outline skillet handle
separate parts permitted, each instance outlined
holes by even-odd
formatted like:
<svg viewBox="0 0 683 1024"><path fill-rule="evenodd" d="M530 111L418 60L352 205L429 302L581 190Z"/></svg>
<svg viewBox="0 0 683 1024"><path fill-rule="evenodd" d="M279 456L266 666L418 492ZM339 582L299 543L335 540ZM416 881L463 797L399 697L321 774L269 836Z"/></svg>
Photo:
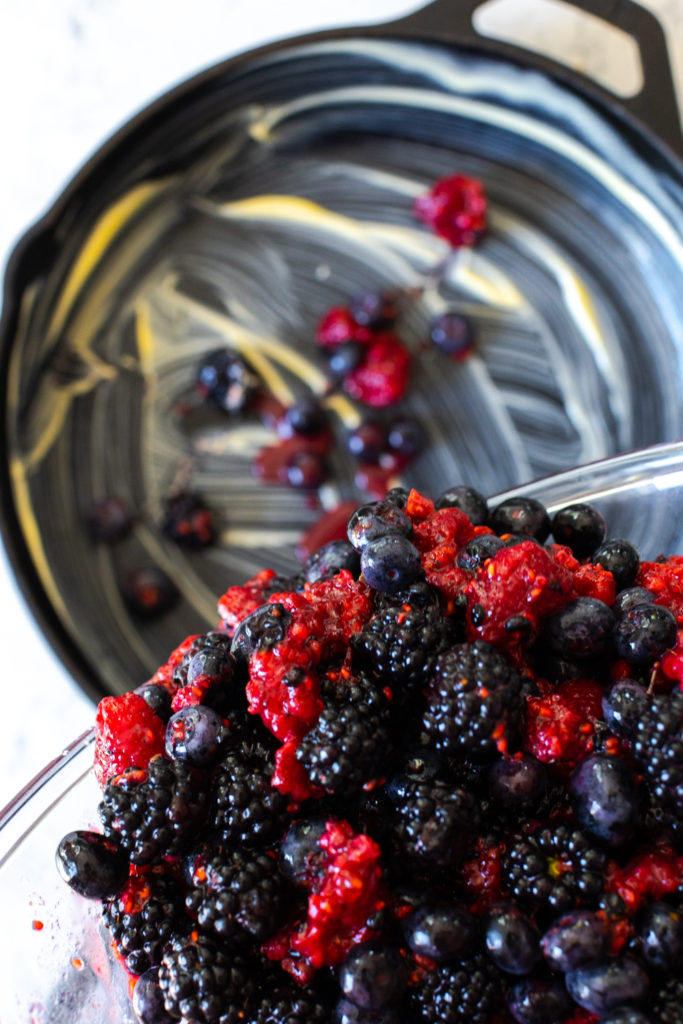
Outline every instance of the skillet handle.
<svg viewBox="0 0 683 1024"><path fill-rule="evenodd" d="M664 31L657 17L634 0L564 0L626 32L638 44L643 71L643 84L639 93L631 97L618 97L586 76L541 55L534 54L534 63L543 70L568 80L607 105L610 110L620 116L629 115L657 142L665 144L678 158L683 158L683 133ZM428 5L388 26L393 32L410 38L461 44L484 51L492 50L514 60L528 61L529 51L515 45L488 40L477 32L473 24L473 14L488 0L433 0Z"/></svg>

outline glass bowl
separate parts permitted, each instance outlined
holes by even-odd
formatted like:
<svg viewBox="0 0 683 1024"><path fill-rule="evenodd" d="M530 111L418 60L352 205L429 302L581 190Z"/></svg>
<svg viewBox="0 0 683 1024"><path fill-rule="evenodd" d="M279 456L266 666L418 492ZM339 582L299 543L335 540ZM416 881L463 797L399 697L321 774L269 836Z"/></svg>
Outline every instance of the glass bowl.
<svg viewBox="0 0 683 1024"><path fill-rule="evenodd" d="M77 828L98 828L96 810L100 792L91 770L94 736L90 731L75 741L0 813L0 903L3 923L0 932L0 1021L9 1024L135 1024L128 993L130 980L113 955L106 935L99 922L99 903L76 896L59 878L54 863L54 851L63 834ZM625 537L635 542L644 558L652 559L661 553L683 553L683 442L660 445L594 463L536 481L491 498L492 503L520 492L543 500L551 511L569 503L583 501L595 504L607 519L610 537Z"/></svg>

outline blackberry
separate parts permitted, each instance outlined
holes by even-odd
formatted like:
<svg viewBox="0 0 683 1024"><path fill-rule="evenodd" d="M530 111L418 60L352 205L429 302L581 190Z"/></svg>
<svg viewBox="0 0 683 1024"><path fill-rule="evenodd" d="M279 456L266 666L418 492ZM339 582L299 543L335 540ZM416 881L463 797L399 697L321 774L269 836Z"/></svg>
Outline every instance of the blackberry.
<svg viewBox="0 0 683 1024"><path fill-rule="evenodd" d="M132 974L141 975L151 967L159 964L165 944L178 929L184 915L183 899L176 879L169 876L151 873L131 877L123 890L117 897L106 904L103 910L103 919L110 930L127 969Z"/></svg>
<svg viewBox="0 0 683 1024"><path fill-rule="evenodd" d="M217 935L232 947L244 946L254 941L261 941L276 931L285 908L285 880L278 872L276 860L266 854L216 850L212 856L201 856L196 860L192 876L192 884L186 896L186 905L191 914L196 916L201 927Z"/></svg>
<svg viewBox="0 0 683 1024"><path fill-rule="evenodd" d="M217 835L226 847L262 848L271 846L281 838L287 826L289 816L287 812L288 799L271 785L274 767L269 758L234 752L227 755L214 776L212 802L210 817Z"/></svg>
<svg viewBox="0 0 683 1024"><path fill-rule="evenodd" d="M649 707L642 714L636 728L633 746L634 755L644 768L651 791L662 806L674 810L677 815L683 816L683 690L678 690L669 695L653 697Z"/></svg>
<svg viewBox="0 0 683 1024"><path fill-rule="evenodd" d="M436 656L445 650L451 636L451 624L436 608L424 609L407 605L400 608L389 608L373 617L363 630L352 638L353 665L369 673L383 685L395 687L394 698L399 699L404 690L419 686L431 674Z"/></svg>
<svg viewBox="0 0 683 1024"><path fill-rule="evenodd" d="M301 740L295 755L313 784L333 793L358 790L381 774L380 768L385 762L389 745L389 735L386 725L387 699L380 689L369 680L360 677L344 679L337 683L325 682L322 693L325 706L316 724Z"/></svg>
<svg viewBox="0 0 683 1024"><path fill-rule="evenodd" d="M604 854L592 847L584 834L568 825L562 824L557 826L543 826L534 834L513 836L503 861L503 882L510 893L524 906L537 908L544 914L554 916L595 901L602 894Z"/></svg>
<svg viewBox="0 0 683 1024"><path fill-rule="evenodd" d="M659 1024L683 1024L683 978L671 978L664 983L655 997L651 1007L654 1019Z"/></svg>
<svg viewBox="0 0 683 1024"><path fill-rule="evenodd" d="M425 974L412 992L412 1005L418 1019L428 1024L479 1024L488 1024L501 1003L501 986L498 971L483 955L478 955L469 960L454 964L444 964Z"/></svg>
<svg viewBox="0 0 683 1024"><path fill-rule="evenodd" d="M150 760L146 770L132 768L108 780L98 811L106 836L117 841L132 863L141 865L152 863L165 855L176 856L194 836L206 815L207 799L202 772L182 762L171 761L159 754Z"/></svg>
<svg viewBox="0 0 683 1024"><path fill-rule="evenodd" d="M430 865L449 866L462 860L473 843L479 823L478 809L471 795L463 789L453 787L442 780L435 779L428 782L407 782L399 789L394 805L397 839L404 852L411 857Z"/></svg>
<svg viewBox="0 0 683 1024"><path fill-rule="evenodd" d="M122 586L122 596L131 613L139 618L150 619L162 615L177 604L181 596L178 588L168 575L156 566L149 566L131 570Z"/></svg>
<svg viewBox="0 0 683 1024"><path fill-rule="evenodd" d="M176 937L166 948L159 970L159 984L163 993L166 1010L174 1017L198 1024L242 1024L248 1003L254 989L253 971L254 964L226 949L215 940L201 934L191 933L197 937Z"/></svg>
<svg viewBox="0 0 683 1024"><path fill-rule="evenodd" d="M453 755L495 753L497 747L503 745L517 726L522 710L522 680L517 672L502 654L483 641L458 645L437 659L435 675L428 694L428 703L423 720L423 728L437 748Z"/></svg>
<svg viewBox="0 0 683 1024"><path fill-rule="evenodd" d="M262 991L256 995L244 1020L244 1024L329 1024L330 1016L330 1007L313 992L304 990L295 985L283 984L271 987L262 986Z"/></svg>
<svg viewBox="0 0 683 1024"><path fill-rule="evenodd" d="M215 536L214 514L200 495L187 492L182 492L166 499L164 507L163 532L179 546L189 549L198 550L213 544Z"/></svg>

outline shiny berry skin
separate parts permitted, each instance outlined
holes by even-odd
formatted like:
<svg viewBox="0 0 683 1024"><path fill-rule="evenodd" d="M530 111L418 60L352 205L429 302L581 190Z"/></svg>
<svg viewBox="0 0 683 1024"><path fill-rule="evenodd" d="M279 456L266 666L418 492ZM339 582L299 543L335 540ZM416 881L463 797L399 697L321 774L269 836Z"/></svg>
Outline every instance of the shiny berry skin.
<svg viewBox="0 0 683 1024"><path fill-rule="evenodd" d="M318 843L326 830L326 822L322 818L298 821L292 824L286 833L280 845L278 857L280 872L294 884L310 887L314 879L318 878L323 862L323 853Z"/></svg>
<svg viewBox="0 0 683 1024"><path fill-rule="evenodd" d="M638 1003L646 996L649 986L648 976L635 959L626 956L607 960L595 965L580 968L566 974L565 980L567 988L573 999L582 1007L590 1012L601 1015L625 1003Z"/></svg>
<svg viewBox="0 0 683 1024"><path fill-rule="evenodd" d="M393 503L384 500L358 507L349 519L347 532L349 541L357 551L361 552L367 544L389 535L401 535L405 537L410 535L413 528L411 520Z"/></svg>
<svg viewBox="0 0 683 1024"><path fill-rule="evenodd" d="M437 511L446 508L458 508L466 514L474 526L484 525L488 522L489 511L486 499L477 491L465 485L456 485L449 488L440 495L434 504Z"/></svg>
<svg viewBox="0 0 683 1024"><path fill-rule="evenodd" d="M428 192L415 199L414 208L415 214L422 220L440 237L444 239L454 248L474 245L486 229L487 200L482 183L477 179L458 174L444 177L436 181Z"/></svg>
<svg viewBox="0 0 683 1024"><path fill-rule="evenodd" d="M108 544L115 544L130 535L133 525L133 516L128 506L122 499L113 496L100 499L91 507L87 520L88 531L92 541Z"/></svg>
<svg viewBox="0 0 683 1024"><path fill-rule="evenodd" d="M390 425L388 432L388 449L404 460L412 460L424 450L427 442L427 436L424 428L418 420L412 417L404 416L395 419Z"/></svg>
<svg viewBox="0 0 683 1024"><path fill-rule="evenodd" d="M78 894L87 898L103 900L113 897L122 889L128 876L128 863L125 855L119 852L115 844L100 834L91 831L77 830L69 833L59 842L56 853L56 865L62 879Z"/></svg>
<svg viewBox="0 0 683 1024"><path fill-rule="evenodd" d="M580 597L568 603L560 612L546 620L544 635L546 642L555 653L570 659L587 659L599 657L609 651L614 625L614 616L611 610L604 602L588 597Z"/></svg>
<svg viewBox="0 0 683 1024"><path fill-rule="evenodd" d="M153 566L134 570L128 575L123 590L123 597L130 611L140 618L151 618L159 616L174 607L180 598L180 592L171 579L159 568Z"/></svg>
<svg viewBox="0 0 683 1024"><path fill-rule="evenodd" d="M314 436L319 434L327 428L327 415L317 400L309 396L303 396L296 400L294 404L287 409L284 420L285 427L291 432L304 436Z"/></svg>
<svg viewBox="0 0 683 1024"><path fill-rule="evenodd" d="M643 713L649 706L649 699L645 688L635 680L625 679L616 683L609 692L603 695L602 702L603 712L605 721L610 728L619 735L627 739L633 737Z"/></svg>
<svg viewBox="0 0 683 1024"><path fill-rule="evenodd" d="M197 370L197 390L201 397L230 416L240 415L249 409L261 386L260 378L241 357L225 349L216 349L203 356Z"/></svg>
<svg viewBox="0 0 683 1024"><path fill-rule="evenodd" d="M521 1024L556 1024L568 1015L572 1008L572 1003L561 980L556 977L544 976L539 978L520 981L510 990L508 997L508 1008L514 1020Z"/></svg>
<svg viewBox="0 0 683 1024"><path fill-rule="evenodd" d="M641 955L651 967L666 973L675 973L683 962L683 916L680 911L663 902L655 901L646 905L641 912L637 922L636 933Z"/></svg>
<svg viewBox="0 0 683 1024"><path fill-rule="evenodd" d="M172 711L172 699L171 694L168 689L158 684L148 682L137 688L134 692L138 695L142 697L149 706L159 717L163 722L167 722L171 715Z"/></svg>
<svg viewBox="0 0 683 1024"><path fill-rule="evenodd" d="M294 454L288 463L286 469L286 481L292 487L304 490L313 490L319 487L328 476L327 468L324 460L318 453L303 451Z"/></svg>
<svg viewBox="0 0 683 1024"><path fill-rule="evenodd" d="M358 368L366 355L366 346L356 341L346 341L327 351L327 369L330 376L336 380L341 380Z"/></svg>
<svg viewBox="0 0 683 1024"><path fill-rule="evenodd" d="M409 493L406 489L398 485L387 492L383 500L394 505L401 510L405 509L408 501Z"/></svg>
<svg viewBox="0 0 683 1024"><path fill-rule="evenodd" d="M524 807L530 808L538 804L545 793L547 785L547 771L544 765L531 755L525 754L517 757L496 760L489 771L489 790L492 798L504 808L511 807L519 808Z"/></svg>
<svg viewBox="0 0 683 1024"><path fill-rule="evenodd" d="M551 969L564 973L600 960L606 952L608 936L603 918L593 911L585 910L577 910L566 915L558 920L546 931L541 941L541 948L546 961Z"/></svg>
<svg viewBox="0 0 683 1024"><path fill-rule="evenodd" d="M469 949L478 936L479 924L476 918L465 908L453 903L426 904L419 907L403 920L402 924L404 937L409 948L416 954L428 957L438 963L458 959Z"/></svg>
<svg viewBox="0 0 683 1024"><path fill-rule="evenodd" d="M227 749L237 740L231 733L229 723L225 723L215 711L203 704L182 708L171 717L166 727L165 750L168 757L198 767L204 768L218 763Z"/></svg>
<svg viewBox="0 0 683 1024"><path fill-rule="evenodd" d="M654 1024L653 1018L638 1008L633 1007L623 1006L610 1011L607 1015L600 1018L600 1024Z"/></svg>
<svg viewBox="0 0 683 1024"><path fill-rule="evenodd" d="M360 560L358 552L348 541L339 540L330 542L319 549L308 558L304 567L304 575L308 583L315 583L332 577L342 570L350 571L354 578L358 578L360 571Z"/></svg>
<svg viewBox="0 0 683 1024"><path fill-rule="evenodd" d="M369 291L354 295L349 302L349 311L354 321L360 326L375 329L381 329L392 326L396 318L396 309L391 297L380 292Z"/></svg>
<svg viewBox="0 0 683 1024"><path fill-rule="evenodd" d="M520 495L507 499L494 508L490 515L488 524L497 535L510 534L516 537L530 538L542 543L546 540L550 532L550 519L544 505L536 499Z"/></svg>
<svg viewBox="0 0 683 1024"><path fill-rule="evenodd" d="M332 1020L334 1024L404 1024L404 1019L399 1008L392 1006L387 1006L376 1012L362 1009L346 999L342 999L336 1004Z"/></svg>
<svg viewBox="0 0 683 1024"><path fill-rule="evenodd" d="M591 505L578 503L558 510L554 515L551 521L551 531L556 542L569 547L576 558L581 559L589 557L604 541L606 534L606 522L601 513Z"/></svg>
<svg viewBox="0 0 683 1024"><path fill-rule="evenodd" d="M445 355L456 358L462 358L470 352L474 346L476 338L474 326L468 318L460 314L451 311L440 315L433 321L430 330L430 341Z"/></svg>
<svg viewBox="0 0 683 1024"><path fill-rule="evenodd" d="M613 539L605 542L592 554L591 559L594 564L600 565L614 576L617 591L632 586L640 563L638 551L629 541L621 539Z"/></svg>
<svg viewBox="0 0 683 1024"><path fill-rule="evenodd" d="M405 989L406 981L406 970L398 951L390 946L356 945L338 970L338 979L343 996L351 1002L365 1010L376 1011L397 1000Z"/></svg>
<svg viewBox="0 0 683 1024"><path fill-rule="evenodd" d="M292 618L291 613L280 603L267 603L256 609L244 618L236 628L231 645L231 653L234 659L239 663L247 662L256 651L272 648L283 640Z"/></svg>
<svg viewBox="0 0 683 1024"><path fill-rule="evenodd" d="M492 534L482 534L467 542L459 551L456 560L456 566L474 573L489 558L491 558L504 545L500 538Z"/></svg>
<svg viewBox="0 0 683 1024"><path fill-rule="evenodd" d="M163 995L158 981L159 967L152 967L139 976L133 990L132 1001L133 1009L140 1024L173 1024L174 1019L165 1010Z"/></svg>
<svg viewBox="0 0 683 1024"><path fill-rule="evenodd" d="M639 822L639 801L634 776L626 762L618 758L595 754L582 760L573 773L569 785L569 791L579 825L587 832L608 845L619 846L633 835Z"/></svg>
<svg viewBox="0 0 683 1024"><path fill-rule="evenodd" d="M617 654L629 663L639 667L647 667L653 664L661 654L673 646L676 641L678 627L675 617L669 609L661 605L651 604L639 604L626 611L617 622L614 628L614 644Z"/></svg>
<svg viewBox="0 0 683 1024"><path fill-rule="evenodd" d="M484 922L484 938L487 955L499 969L509 974L518 975L529 974L542 956L539 946L540 934L535 926L513 904L504 904L492 908Z"/></svg>
<svg viewBox="0 0 683 1024"><path fill-rule="evenodd" d="M361 552L361 568L363 577L369 586L378 591L391 594L399 592L421 577L423 573L419 552L405 536L398 534L383 536L365 545Z"/></svg>
<svg viewBox="0 0 683 1024"><path fill-rule="evenodd" d="M350 453L362 464L371 465L377 464L387 445L387 429L380 421L372 419L366 419L348 435L347 446Z"/></svg>
<svg viewBox="0 0 683 1024"><path fill-rule="evenodd" d="M612 606L615 616L619 618L633 607L644 604L652 604L654 597L652 592L643 587L637 586L625 588L618 593Z"/></svg>

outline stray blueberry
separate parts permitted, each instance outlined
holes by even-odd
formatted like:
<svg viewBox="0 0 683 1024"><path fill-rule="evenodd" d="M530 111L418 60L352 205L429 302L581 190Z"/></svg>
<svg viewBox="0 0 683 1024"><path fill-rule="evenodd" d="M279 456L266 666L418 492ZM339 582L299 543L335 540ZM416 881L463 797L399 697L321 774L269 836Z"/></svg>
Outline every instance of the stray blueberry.
<svg viewBox="0 0 683 1024"><path fill-rule="evenodd" d="M360 425L350 432L347 438L347 446L350 453L360 464L373 465L378 463L387 446L387 430L383 423L375 419L366 419Z"/></svg>
<svg viewBox="0 0 683 1024"><path fill-rule="evenodd" d="M133 525L133 516L128 506L122 499L113 496L101 499L92 506L87 518L87 524L90 537L93 541L108 544L114 544L126 538L131 532Z"/></svg>
<svg viewBox="0 0 683 1024"><path fill-rule="evenodd" d="M171 579L160 569L156 567L148 567L135 570L130 573L123 588L123 597L130 610L140 618L152 618L164 613L172 608L179 600L180 592Z"/></svg>
<svg viewBox="0 0 683 1024"><path fill-rule="evenodd" d="M354 947L339 969L339 983L343 996L351 1002L363 1009L376 1011L397 1000L405 989L407 978L407 973L402 959L397 950L389 946L378 946L362 943Z"/></svg>
<svg viewBox="0 0 683 1024"><path fill-rule="evenodd" d="M640 1002L647 993L649 985L648 977L638 962L633 957L621 956L569 972L565 977L566 986L573 999L582 1007L592 1013L602 1015L626 1003Z"/></svg>
<svg viewBox="0 0 683 1024"><path fill-rule="evenodd" d="M118 850L115 844L100 834L90 831L76 830L65 835L59 843L56 852L56 865L62 879L78 894L87 898L102 900L114 897L123 887L128 876L128 861L125 855Z"/></svg>
<svg viewBox="0 0 683 1024"><path fill-rule="evenodd" d="M249 409L261 387L261 380L242 358L226 349L216 349L203 356L197 370L197 390L199 395L230 416L240 415Z"/></svg>
<svg viewBox="0 0 683 1024"><path fill-rule="evenodd" d="M542 956L539 945L540 935L537 929L519 909L510 903L492 908L485 920L484 931L485 946L487 954L500 970L513 975L524 975L530 973Z"/></svg>
<svg viewBox="0 0 683 1024"><path fill-rule="evenodd" d="M433 321L430 331L430 339L440 352L452 357L462 358L470 352L474 346L476 340L476 336L473 324L468 318L455 312L447 312L440 315Z"/></svg>
<svg viewBox="0 0 683 1024"><path fill-rule="evenodd" d="M407 944L413 952L439 962L446 962L462 957L476 939L479 928L477 920L466 908L454 903L421 905L403 920L403 931Z"/></svg>

